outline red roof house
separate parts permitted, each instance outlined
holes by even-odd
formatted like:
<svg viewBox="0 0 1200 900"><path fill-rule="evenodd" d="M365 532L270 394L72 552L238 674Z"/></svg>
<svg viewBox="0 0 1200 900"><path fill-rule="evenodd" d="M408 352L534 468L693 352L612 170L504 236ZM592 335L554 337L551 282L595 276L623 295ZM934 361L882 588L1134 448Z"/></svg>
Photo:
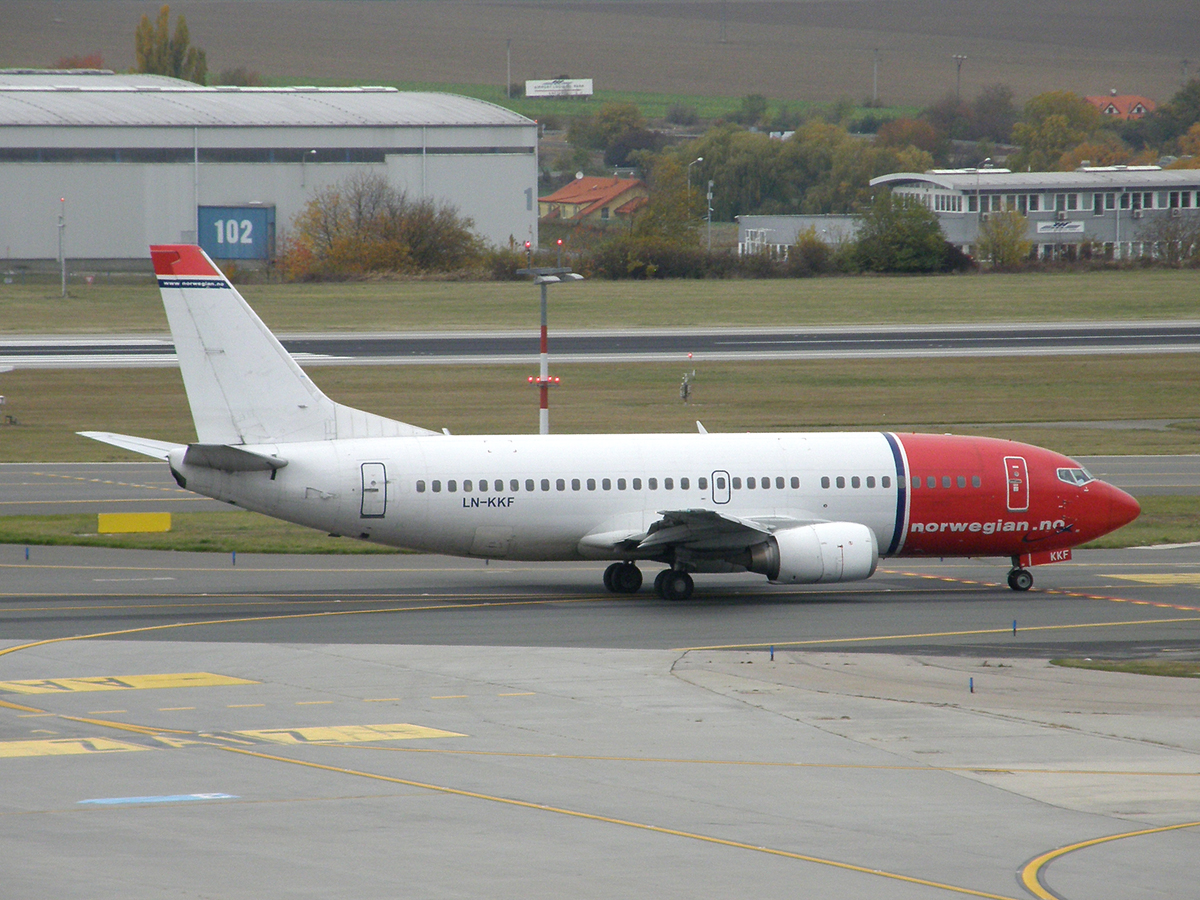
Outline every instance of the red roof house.
<svg viewBox="0 0 1200 900"><path fill-rule="evenodd" d="M1136 95L1118 95L1114 93L1106 96L1090 96L1083 98L1089 103L1096 107L1103 115L1121 119L1139 119L1155 109L1157 104L1151 99Z"/></svg>
<svg viewBox="0 0 1200 900"><path fill-rule="evenodd" d="M548 196L539 198L539 215L542 222L593 223L603 224L616 219L628 220L634 213L648 202L649 190L641 180L589 176L576 179Z"/></svg>

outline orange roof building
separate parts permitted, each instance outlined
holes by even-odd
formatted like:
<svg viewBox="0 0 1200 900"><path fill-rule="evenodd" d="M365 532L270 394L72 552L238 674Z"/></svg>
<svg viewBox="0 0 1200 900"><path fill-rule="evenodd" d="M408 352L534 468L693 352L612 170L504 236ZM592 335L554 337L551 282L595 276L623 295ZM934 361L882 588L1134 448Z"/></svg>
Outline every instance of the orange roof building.
<svg viewBox="0 0 1200 900"><path fill-rule="evenodd" d="M1133 119L1139 119L1155 109L1157 104L1151 99L1136 95L1118 95L1114 92L1106 96L1090 96L1083 98L1089 103L1096 107L1105 116L1124 120Z"/></svg>
<svg viewBox="0 0 1200 900"><path fill-rule="evenodd" d="M548 196L539 198L539 216L541 222L555 222L603 224L616 219L628 220L634 213L648 202L649 190L641 180L589 176L576 179Z"/></svg>

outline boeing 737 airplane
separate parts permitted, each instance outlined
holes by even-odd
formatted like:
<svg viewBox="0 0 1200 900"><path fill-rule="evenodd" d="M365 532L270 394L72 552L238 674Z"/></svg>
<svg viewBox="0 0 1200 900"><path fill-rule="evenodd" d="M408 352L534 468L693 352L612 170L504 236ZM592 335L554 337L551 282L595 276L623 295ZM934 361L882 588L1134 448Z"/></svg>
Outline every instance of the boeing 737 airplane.
<svg viewBox="0 0 1200 900"><path fill-rule="evenodd" d="M1030 445L982 437L881 433L627 434L451 436L344 406L321 393L200 247L168 244L150 248L196 429L197 442L183 445L112 433L82 432L90 438L167 461L178 485L208 497L338 535L430 552L493 559L546 560L613 560L603 578L610 591L633 594L643 585L639 563L664 565L653 584L662 599L686 600L694 589L692 573L755 572L778 584L849 582L871 577L881 557L1009 557L1008 584L1019 592L1033 585L1028 566L1069 559L1073 547L1116 529L1138 517L1139 503L1063 455Z"/></svg>

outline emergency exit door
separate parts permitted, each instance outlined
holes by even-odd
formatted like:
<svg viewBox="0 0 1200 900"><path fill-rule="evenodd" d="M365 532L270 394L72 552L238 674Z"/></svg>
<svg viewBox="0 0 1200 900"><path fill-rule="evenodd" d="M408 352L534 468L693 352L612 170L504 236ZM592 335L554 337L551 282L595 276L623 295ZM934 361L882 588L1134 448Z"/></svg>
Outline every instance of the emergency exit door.
<svg viewBox="0 0 1200 900"><path fill-rule="evenodd" d="M1027 511L1029 507L1029 490L1027 466L1025 458L1021 457L1005 457L1007 488L1007 510L1015 512Z"/></svg>
<svg viewBox="0 0 1200 900"><path fill-rule="evenodd" d="M361 465L362 479L361 518L376 518L385 516L386 506L386 476L384 463L365 463Z"/></svg>

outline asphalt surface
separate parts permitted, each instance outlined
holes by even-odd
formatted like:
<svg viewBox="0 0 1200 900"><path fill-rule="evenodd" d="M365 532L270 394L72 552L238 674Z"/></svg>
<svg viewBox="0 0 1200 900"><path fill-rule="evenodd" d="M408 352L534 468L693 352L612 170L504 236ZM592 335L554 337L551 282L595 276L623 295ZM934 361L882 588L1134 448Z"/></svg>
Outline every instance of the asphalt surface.
<svg viewBox="0 0 1200 900"><path fill-rule="evenodd" d="M1070 564L1039 569L1036 589L1019 595L1002 586L1003 561L889 561L865 584L777 589L754 577L701 576L694 599L678 604L604 594L598 564L532 566L420 557L241 557L68 547L0 547L0 856L4 897L662 897L827 896L885 900L958 896L1105 900L1192 895L1200 867L1200 680L1126 675L1048 666L1049 656L1147 656L1200 661L1200 548L1083 552Z"/></svg>
<svg viewBox="0 0 1200 900"><path fill-rule="evenodd" d="M569 362L638 360L671 361L688 356L705 361L783 359L1194 352L1200 350L1200 321L1163 322L1065 323L994 325L779 329L757 328L552 331L550 350L556 361ZM528 361L539 353L536 331L501 333L339 334L280 334L281 342L303 365L430 363L514 363ZM178 364L169 336L49 336L0 337L0 364L26 368L168 366Z"/></svg>

